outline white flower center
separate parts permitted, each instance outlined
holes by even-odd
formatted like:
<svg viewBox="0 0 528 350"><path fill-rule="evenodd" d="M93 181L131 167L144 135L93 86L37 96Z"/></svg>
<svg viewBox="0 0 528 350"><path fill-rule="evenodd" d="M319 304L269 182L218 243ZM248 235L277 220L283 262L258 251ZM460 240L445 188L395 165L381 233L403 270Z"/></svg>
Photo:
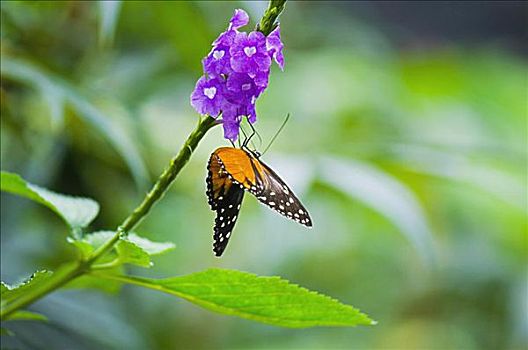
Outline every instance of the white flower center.
<svg viewBox="0 0 528 350"><path fill-rule="evenodd" d="M241 87L243 91L246 91L250 89L251 88L251 84L249 83L245 83L247 84L243 84L242 87Z"/></svg>
<svg viewBox="0 0 528 350"><path fill-rule="evenodd" d="M244 53L245 53L247 57L250 57L255 54L257 50L255 50L257 49L253 46L249 47L245 47L244 49Z"/></svg>
<svg viewBox="0 0 528 350"><path fill-rule="evenodd" d="M212 87L208 88L204 88L203 91L204 95L208 97L209 99L213 99L215 97L217 89L215 87Z"/></svg>
<svg viewBox="0 0 528 350"><path fill-rule="evenodd" d="M218 60L222 58L225 54L225 51L223 50L215 50L213 53L213 55L214 59Z"/></svg>

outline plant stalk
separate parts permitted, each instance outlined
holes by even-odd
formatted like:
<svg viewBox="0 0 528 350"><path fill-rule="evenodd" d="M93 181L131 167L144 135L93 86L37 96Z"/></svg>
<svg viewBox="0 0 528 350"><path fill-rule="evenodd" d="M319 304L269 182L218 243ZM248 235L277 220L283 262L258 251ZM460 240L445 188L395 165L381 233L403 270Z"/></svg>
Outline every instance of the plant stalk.
<svg viewBox="0 0 528 350"><path fill-rule="evenodd" d="M256 29L261 32L267 37L277 26L277 19L278 17L284 9L287 0L270 0L268 8L264 14Z"/></svg>

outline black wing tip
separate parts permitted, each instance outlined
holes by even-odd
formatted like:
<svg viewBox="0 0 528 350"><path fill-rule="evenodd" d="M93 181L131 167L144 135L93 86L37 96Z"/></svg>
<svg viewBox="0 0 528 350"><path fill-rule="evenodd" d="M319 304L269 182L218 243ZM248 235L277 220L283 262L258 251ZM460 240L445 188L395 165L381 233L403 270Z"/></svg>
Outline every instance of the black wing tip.
<svg viewBox="0 0 528 350"><path fill-rule="evenodd" d="M311 229L313 228L313 224L310 218L308 217L305 222L302 221L298 219L293 219L293 220L301 225L307 227L305 228ZM291 217L290 219L292 219Z"/></svg>
<svg viewBox="0 0 528 350"><path fill-rule="evenodd" d="M213 250L215 257L220 258L222 256L223 252L224 251L218 251L214 249Z"/></svg>
<svg viewBox="0 0 528 350"><path fill-rule="evenodd" d="M215 257L221 257L225 250L226 246L218 245L217 246L217 242L214 242L213 245L213 250Z"/></svg>
<svg viewBox="0 0 528 350"><path fill-rule="evenodd" d="M306 216L305 218L306 222L303 224L308 228L313 228L313 222L311 217L307 210L304 208L303 207L305 214L306 212Z"/></svg>

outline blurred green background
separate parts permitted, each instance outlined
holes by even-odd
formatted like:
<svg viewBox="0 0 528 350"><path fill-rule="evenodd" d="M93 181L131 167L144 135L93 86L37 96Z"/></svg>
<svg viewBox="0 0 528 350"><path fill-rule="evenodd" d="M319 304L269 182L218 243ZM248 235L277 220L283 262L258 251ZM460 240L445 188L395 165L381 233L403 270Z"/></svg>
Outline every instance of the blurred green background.
<svg viewBox="0 0 528 350"><path fill-rule="evenodd" d="M311 231L282 218L247 195L234 236L222 259L214 258L211 249L213 219L205 195L206 162L211 151L226 143L219 127L208 134L172 188L137 231L151 239L176 242L177 250L157 259L152 270L131 268L131 273L155 277L179 275L217 266L282 277L360 308L380 323L374 327L344 328L284 329L211 313L172 296L128 286L113 294L98 290L63 290L30 307L49 316L50 323L12 322L16 337L2 337L2 346L21 349L220 349L227 348L306 349L521 349L528 344L527 261L527 5L521 2L289 2L280 20L287 64L284 73L274 67L268 91L259 99L257 128L263 139L262 150L289 112L293 116L264 158L295 190L312 215L315 226ZM223 31L235 7L249 11L252 27L268 5L264 2L6 2L1 3L1 169L20 173L26 179L59 192L93 197L103 208L92 230L115 228L135 206L196 124L198 117L189 104L189 96L201 71L200 61L219 32ZM1 278L13 283L41 268L53 269L75 255L72 247L66 244L67 228L51 211L20 198L2 194L1 219Z"/></svg>

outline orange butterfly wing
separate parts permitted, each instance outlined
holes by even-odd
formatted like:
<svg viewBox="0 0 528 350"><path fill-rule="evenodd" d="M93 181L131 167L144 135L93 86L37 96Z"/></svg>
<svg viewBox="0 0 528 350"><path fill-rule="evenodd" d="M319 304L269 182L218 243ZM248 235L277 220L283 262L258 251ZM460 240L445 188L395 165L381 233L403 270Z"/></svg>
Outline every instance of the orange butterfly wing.
<svg viewBox="0 0 528 350"><path fill-rule="evenodd" d="M212 154L217 155L220 161L222 169L226 171L229 178L236 184L240 184L247 190L257 186L257 176L249 155L244 150L228 147L220 147Z"/></svg>

